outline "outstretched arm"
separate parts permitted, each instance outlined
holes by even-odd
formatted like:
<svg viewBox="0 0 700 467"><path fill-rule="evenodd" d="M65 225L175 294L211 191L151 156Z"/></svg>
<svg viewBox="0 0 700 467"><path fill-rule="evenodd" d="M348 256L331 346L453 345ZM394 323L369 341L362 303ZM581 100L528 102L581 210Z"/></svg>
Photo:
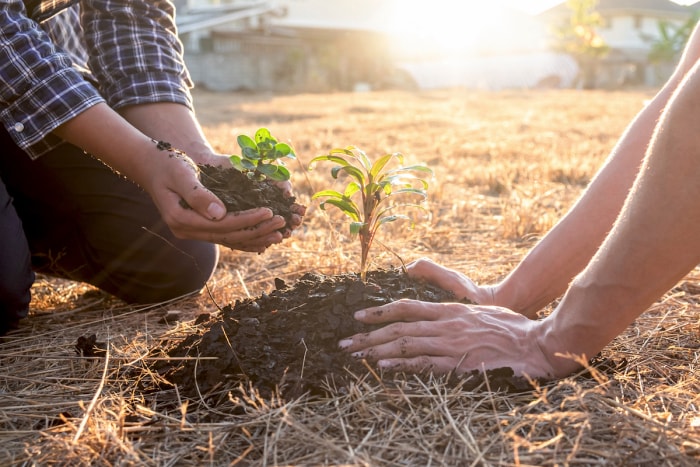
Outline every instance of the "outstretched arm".
<svg viewBox="0 0 700 467"><path fill-rule="evenodd" d="M663 110L682 81L700 57L700 24L692 35L681 60L674 73L665 85L628 126L607 160L582 196L567 214L543 238L502 282L492 286L478 286L462 275L425 260L419 260L408 269L414 277L423 278L453 292L460 298L467 298L479 304L503 306L532 318L536 316L537 311L562 295L571 281L589 262L611 229L634 182Z"/></svg>
<svg viewBox="0 0 700 467"><path fill-rule="evenodd" d="M553 314L545 320L546 338L551 351L575 350L578 354L593 355L623 330L651 304L700 262L700 134L697 130L697 118L700 107L700 60L690 71L673 97L659 124L644 164L614 228L588 266L574 281Z"/></svg>

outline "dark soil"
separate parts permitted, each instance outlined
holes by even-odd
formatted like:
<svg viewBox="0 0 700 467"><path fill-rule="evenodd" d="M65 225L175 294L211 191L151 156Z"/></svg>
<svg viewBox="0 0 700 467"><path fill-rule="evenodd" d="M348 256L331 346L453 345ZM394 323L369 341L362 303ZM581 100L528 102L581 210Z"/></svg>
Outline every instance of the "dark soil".
<svg viewBox="0 0 700 467"><path fill-rule="evenodd" d="M294 397L305 393L324 394L325 381L332 381L336 387L344 387L348 381L369 371L363 362L338 349L338 341L353 334L370 331L373 327L356 321L352 316L356 310L405 298L434 302L454 301L452 294L429 284L413 281L401 270L369 271L366 284L361 281L358 274L328 276L307 273L291 286L276 279L276 290L254 299L246 299L227 306L214 318L200 318L203 331L169 347L167 342L163 346L170 357L207 357L211 359L160 361L155 369L171 383L177 385L181 394L194 397L243 383L251 383L264 395L269 395L278 387L285 397ZM510 367L487 371L490 388L517 391L531 389L530 384L524 378L514 377ZM477 371L454 379L458 383L474 388L483 384L483 376ZM382 377L390 381L393 376L386 375Z"/></svg>
<svg viewBox="0 0 700 467"><path fill-rule="evenodd" d="M268 180L261 180L251 179L245 174L234 168L225 168L208 165L199 165L201 182L205 186L224 202L228 212L236 212L261 207L269 207L274 214L282 216L288 223L279 231L291 230L292 206L295 202L295 197L285 197L283 192L275 183Z"/></svg>

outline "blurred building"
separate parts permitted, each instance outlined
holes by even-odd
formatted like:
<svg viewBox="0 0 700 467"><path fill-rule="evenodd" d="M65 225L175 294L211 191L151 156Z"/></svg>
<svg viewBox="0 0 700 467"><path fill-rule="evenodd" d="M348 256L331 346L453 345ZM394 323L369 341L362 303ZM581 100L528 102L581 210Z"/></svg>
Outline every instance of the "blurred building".
<svg viewBox="0 0 700 467"><path fill-rule="evenodd" d="M349 90L359 87L381 88L394 86L391 76L394 68L390 63L386 36L371 25L371 20L363 11L377 11L372 0L333 1L297 0L263 2L242 0L201 1L192 0L175 2L178 8L177 23L186 52L186 60L194 81L203 87L219 91L322 92L336 90Z"/></svg>
<svg viewBox="0 0 700 467"><path fill-rule="evenodd" d="M678 53L658 60L650 59L650 52L655 43L669 48L672 44L661 44L664 40L669 41L673 38L663 36L671 35L697 14L698 8L697 3L685 7L669 0L599 0L596 10L602 18L602 25L595 29L611 50L600 61L596 75L597 87L614 88L630 85L639 85L656 86L663 83L670 75L678 58ZM553 25L568 21L570 13L565 4L560 4L538 15L547 23Z"/></svg>
<svg viewBox="0 0 700 467"><path fill-rule="evenodd" d="M432 14L436 2L412 2L397 0L181 0L175 2L178 8L177 22L186 52L186 59L194 81L200 86L219 91L319 92L360 89L459 87L493 89L573 86L578 72L578 64L571 56L551 52L549 32L552 26L568 19L569 11L564 3L534 16L515 10L509 10L499 17L498 24L486 24L474 31L463 31L475 35L478 47L463 52L452 50L449 55L436 54L430 41L416 42L414 36L420 37L420 26L408 31L390 31L387 27L396 5ZM600 0L597 9L605 20L598 32L610 47L610 53L601 63L598 78L600 87L617 87L627 85L656 85L667 77L674 63L650 63L648 57L650 49L661 33L659 25L663 21L673 26L683 24L695 10L666 0ZM407 46L396 48L404 39ZM481 0L485 5L494 4L489 0Z"/></svg>

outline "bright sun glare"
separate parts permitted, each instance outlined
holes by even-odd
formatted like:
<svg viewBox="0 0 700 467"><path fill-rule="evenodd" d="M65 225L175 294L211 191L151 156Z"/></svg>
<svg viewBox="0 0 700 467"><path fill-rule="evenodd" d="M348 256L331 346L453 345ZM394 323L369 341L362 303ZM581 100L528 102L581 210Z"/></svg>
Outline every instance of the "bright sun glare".
<svg viewBox="0 0 700 467"><path fill-rule="evenodd" d="M440 55L452 57L480 52L505 44L517 44L517 37L522 31L521 24L513 24L512 17L507 16L503 6L496 2L466 0L462 1L444 0L432 0L428 2L404 2L397 0L393 5L387 30L396 37L395 46L398 52L404 55Z"/></svg>

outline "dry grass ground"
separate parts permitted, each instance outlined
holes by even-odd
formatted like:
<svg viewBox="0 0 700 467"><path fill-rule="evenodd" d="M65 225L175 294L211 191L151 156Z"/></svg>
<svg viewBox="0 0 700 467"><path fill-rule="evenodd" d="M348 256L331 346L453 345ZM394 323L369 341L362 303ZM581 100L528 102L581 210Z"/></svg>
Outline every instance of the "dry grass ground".
<svg viewBox="0 0 700 467"><path fill-rule="evenodd" d="M223 251L221 266L209 285L210 293L149 307L131 308L84 285L40 277L35 286L32 315L23 328L0 343L0 465L611 465L688 466L700 463L700 270L695 270L605 349L604 355L622 364L618 372L572 377L519 395L449 388L438 379L408 377L397 387L384 386L368 373L349 388L336 388L328 399L263 400L247 388L232 388L228 407L208 407L202 400L183 401L175 391L147 395L137 389L136 378L149 349L165 335L176 337L193 329L192 317L248 295L254 296L271 289L274 277L292 280L308 270L330 274L358 270L359 246L349 240L344 222L332 213L323 213L309 196L329 183L326 169L305 173L305 162L332 147L354 144L374 156L391 151L402 151L410 162L427 162L436 172L431 191L432 220L410 232L393 224L382 240L407 261L426 255L484 283L500 279L576 199L627 124L652 93L644 91L618 93L563 91L481 93L440 91L415 94L401 92L286 96L195 94L200 117L213 144L224 153L234 150L236 136L267 125L278 138L292 141L301 159L291 165L299 201L310 206L304 227L290 239L261 256ZM107 356L100 359L78 358L73 347L79 336L93 334L110 345ZM376 266L395 264L395 258L377 248Z"/></svg>

